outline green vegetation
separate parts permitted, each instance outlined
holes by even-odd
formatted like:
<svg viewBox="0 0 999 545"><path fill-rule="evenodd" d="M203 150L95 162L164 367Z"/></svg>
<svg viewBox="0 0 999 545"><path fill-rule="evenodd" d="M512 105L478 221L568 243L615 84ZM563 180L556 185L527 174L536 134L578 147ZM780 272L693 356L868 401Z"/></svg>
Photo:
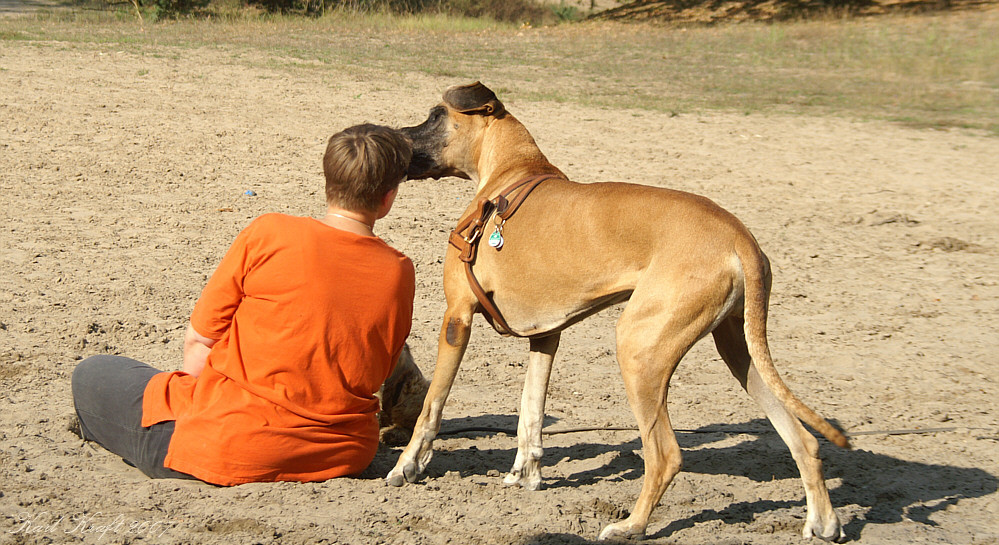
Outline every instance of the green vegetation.
<svg viewBox="0 0 999 545"><path fill-rule="evenodd" d="M896 121L922 127L964 127L999 133L999 13L992 11L927 15L682 28L586 22L535 28L484 18L459 17L442 13L404 16L383 12L337 11L313 18L269 13L247 14L245 10L211 18L186 18L153 24L138 21L132 10L108 14L57 11L28 18L0 20L0 48L5 40L115 43L154 55L169 54L170 48L209 47L255 53L238 56L239 62L267 64L286 71L315 70L337 73L348 72L391 81L416 72L453 80L481 80L513 100L548 100L602 107L687 113L707 110L835 116Z"/></svg>
<svg viewBox="0 0 999 545"><path fill-rule="evenodd" d="M388 15L403 16L449 16L455 18L475 18L537 26L581 19L582 15L578 9L564 3L540 3L535 0L61 0L66 6L91 10L99 10L114 6L146 20L157 20L165 18L238 18L259 17L262 13L321 17L326 16L347 17Z"/></svg>

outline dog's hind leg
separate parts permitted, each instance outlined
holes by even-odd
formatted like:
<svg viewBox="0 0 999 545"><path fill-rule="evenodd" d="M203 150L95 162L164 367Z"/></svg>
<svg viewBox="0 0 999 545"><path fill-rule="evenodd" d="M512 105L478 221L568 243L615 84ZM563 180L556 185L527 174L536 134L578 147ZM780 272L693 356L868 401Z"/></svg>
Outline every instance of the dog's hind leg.
<svg viewBox="0 0 999 545"><path fill-rule="evenodd" d="M761 407L791 452L802 478L806 494L807 514L802 536L809 538L814 536L828 541L842 541L845 537L840 522L832 506L823 475L818 443L814 436L806 430L799 420L789 412L768 388L752 363L745 339L744 322L741 316L732 315L721 323L713 332L716 347L733 374L747 392Z"/></svg>
<svg viewBox="0 0 999 545"><path fill-rule="evenodd" d="M642 440L645 474L640 495L629 517L622 521L608 525L600 532L599 539L622 538L644 535L650 514L681 467L682 458L681 451L671 425L666 403L670 378L680 360L697 340L705 334L713 321L715 304L708 289L701 293L675 293L671 295L658 292L647 295L636 289L617 326L617 354L629 402L637 420ZM723 299L716 302L719 307Z"/></svg>
<svg viewBox="0 0 999 545"><path fill-rule="evenodd" d="M541 483L540 460L543 454L542 441L542 430L546 399L553 360L559 344L560 332L543 337L530 339L530 356L521 403L521 411L518 427L518 449L514 465L504 479L505 485L517 485L530 490L537 490Z"/></svg>
<svg viewBox="0 0 999 545"><path fill-rule="evenodd" d="M446 311L439 338L437 361L432 379L410 441L394 467L385 478L391 486L402 486L406 481L415 482L426 467L432 456L432 445L440 427L443 409L469 341L471 328L473 303L450 305Z"/></svg>

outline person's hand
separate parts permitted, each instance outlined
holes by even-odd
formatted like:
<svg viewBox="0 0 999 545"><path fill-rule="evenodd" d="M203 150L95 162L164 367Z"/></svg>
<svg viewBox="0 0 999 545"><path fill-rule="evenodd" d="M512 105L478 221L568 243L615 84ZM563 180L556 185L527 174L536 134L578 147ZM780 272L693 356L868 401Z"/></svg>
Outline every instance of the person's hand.
<svg viewBox="0 0 999 545"><path fill-rule="evenodd" d="M201 335L189 324L184 338L183 359L183 371L195 377L199 376L203 369L212 346L216 343L216 340L210 339Z"/></svg>

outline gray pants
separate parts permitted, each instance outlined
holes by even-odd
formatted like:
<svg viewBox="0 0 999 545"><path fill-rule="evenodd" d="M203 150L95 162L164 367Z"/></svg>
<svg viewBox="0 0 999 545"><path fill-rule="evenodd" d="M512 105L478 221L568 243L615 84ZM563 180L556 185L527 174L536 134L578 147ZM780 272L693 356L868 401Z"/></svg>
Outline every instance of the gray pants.
<svg viewBox="0 0 999 545"><path fill-rule="evenodd" d="M72 393L83 439L95 441L111 452L122 457L125 462L136 467L151 478L172 478L193 479L192 476L166 468L163 464L174 429L175 422L171 421L159 423L147 428L141 425L143 393L146 385L151 378L160 371L141 362L120 356L98 355L86 359L76 366L72 378Z"/></svg>

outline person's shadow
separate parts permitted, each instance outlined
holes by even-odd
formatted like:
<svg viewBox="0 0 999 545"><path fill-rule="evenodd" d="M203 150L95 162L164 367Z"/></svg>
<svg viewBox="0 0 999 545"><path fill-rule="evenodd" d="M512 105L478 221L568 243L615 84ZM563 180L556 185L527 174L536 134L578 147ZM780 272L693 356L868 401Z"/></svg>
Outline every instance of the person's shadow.
<svg viewBox="0 0 999 545"><path fill-rule="evenodd" d="M826 479L841 478L841 484L829 491L834 506L855 504L867 508L865 516L849 521L844 528L848 539L857 539L866 524L892 523L909 520L936 527L930 516L963 499L985 496L999 491L999 478L981 469L913 462L860 449L852 450L839 449L820 439ZM786 446L765 419L755 419L741 424L711 425L677 434L684 457L683 472L743 476L759 482L800 477ZM634 452L642 447L638 437L618 444L581 443L563 447L545 447L545 460L594 458L607 453L618 453L606 465L560 478L544 478L543 487L551 489L591 484L605 479L626 480L640 479L644 472L642 459ZM506 471L517 449L480 449L472 445L466 448L436 453L427 471L429 479L455 470L463 477L484 475L493 470ZM675 520L648 538L663 538L705 521L719 520L731 523L748 523L758 515L777 509L804 506L804 492L800 500L737 502L720 509L706 509L683 519ZM486 415L443 422L441 433L447 436L449 429L474 429L460 433L461 437L479 438L502 433L516 433L516 416ZM362 478L382 478L393 466L402 450L382 448ZM584 544L591 542L574 535L545 533L529 537L518 545ZM734 434L752 435L756 438L725 447L711 448L710 444ZM555 419L545 418L546 430Z"/></svg>

